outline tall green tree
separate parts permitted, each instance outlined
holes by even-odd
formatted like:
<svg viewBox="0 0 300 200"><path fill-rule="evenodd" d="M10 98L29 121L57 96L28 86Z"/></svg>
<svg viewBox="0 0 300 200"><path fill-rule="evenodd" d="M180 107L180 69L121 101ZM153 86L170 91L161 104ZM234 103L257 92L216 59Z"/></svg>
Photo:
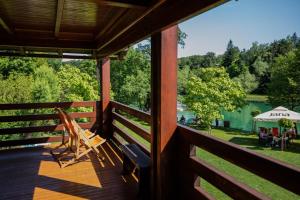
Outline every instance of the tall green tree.
<svg viewBox="0 0 300 200"><path fill-rule="evenodd" d="M228 73L229 73L230 77L235 77L239 75L241 71L240 66L240 51L238 47L234 46L233 42L234 41L230 40L227 46L227 48L225 52L223 57L222 66L226 68Z"/></svg>
<svg viewBox="0 0 300 200"><path fill-rule="evenodd" d="M42 65L34 71L33 78L34 79L32 91L33 98L32 102L55 102L59 100L60 95L61 91L60 89L59 80L53 69L51 68L46 64L45 64L43 65Z"/></svg>
<svg viewBox="0 0 300 200"><path fill-rule="evenodd" d="M22 74L29 75L33 74L35 69L39 67L41 65L46 63L48 61L45 59L39 58L19 57L4 57L0 58L0 71L3 76L3 78L7 78L10 74Z"/></svg>
<svg viewBox="0 0 300 200"><path fill-rule="evenodd" d="M142 110L148 111L150 107L150 71L148 70L149 71L143 70L145 71L138 70L136 74L134 75L130 75L126 76L125 83L125 84L121 86L120 91L123 96L123 101L127 103L137 107Z"/></svg>
<svg viewBox="0 0 300 200"><path fill-rule="evenodd" d="M140 88L140 90L148 90L150 95L150 62L145 54L133 48L130 48L125 56L124 60L115 60L111 62L111 75L112 73L111 80L112 89L115 95L115 100L126 104L133 105L137 107L144 107L144 109L147 109L146 99L149 97L142 95L146 98L144 99L139 98L139 102L134 101L132 102L130 101L131 97L127 97L132 95L133 93L130 88L126 89L124 85L133 86L134 78L142 79L141 83L135 82ZM149 81L144 84L140 84L146 82L144 81ZM146 80L145 76L149 77ZM130 94L126 93L130 91ZM144 106L140 106L144 103Z"/></svg>
<svg viewBox="0 0 300 200"><path fill-rule="evenodd" d="M282 55L276 58L271 70L271 77L268 94L268 99L272 106L285 106L293 110L300 106L300 47L296 52L292 51L285 55Z"/></svg>
<svg viewBox="0 0 300 200"><path fill-rule="evenodd" d="M84 101L97 100L98 98L98 87L97 80L92 78L86 73L81 72L78 68L70 65L66 65L58 72L58 76L61 89L60 100L63 101Z"/></svg>
<svg viewBox="0 0 300 200"><path fill-rule="evenodd" d="M243 72L238 76L232 79L235 81L239 83L244 89L246 93L250 93L256 89L259 83L256 79L255 75L251 74L247 68L244 72Z"/></svg>
<svg viewBox="0 0 300 200"><path fill-rule="evenodd" d="M187 93L184 101L188 108L195 113L197 117L200 121L201 125L210 128L213 120L222 118L220 110L223 109L227 111L233 111L245 104L245 100L246 94L240 84L230 79L229 75L223 67L219 68L211 67L213 68L205 68L199 69L197 76L192 76L188 82Z"/></svg>

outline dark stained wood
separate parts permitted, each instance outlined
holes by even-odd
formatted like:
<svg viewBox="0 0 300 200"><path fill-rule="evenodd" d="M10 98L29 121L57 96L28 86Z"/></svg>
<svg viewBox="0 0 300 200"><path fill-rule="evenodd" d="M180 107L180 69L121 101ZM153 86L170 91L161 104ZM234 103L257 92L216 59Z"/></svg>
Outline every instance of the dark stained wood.
<svg viewBox="0 0 300 200"><path fill-rule="evenodd" d="M196 130L180 125L178 125L179 132L183 137L186 140L191 144L193 144L210 152L226 160L270 181L297 194L300 194L300 190L299 189L300 185L298 180L300 179L300 169L291 165L282 162L266 156L257 153L252 151L229 142L224 141Z"/></svg>
<svg viewBox="0 0 300 200"><path fill-rule="evenodd" d="M8 37L3 35L1 35L0 46L26 46L26 48L30 50L30 47L42 47L46 48L67 49L85 49L92 50L96 48L95 43L92 42L94 41L71 40L51 38L37 38L39 37L34 38L29 35L28 36L24 35L17 38Z"/></svg>
<svg viewBox="0 0 300 200"><path fill-rule="evenodd" d="M123 34L137 23L140 21L150 13L162 4L163 1L158 1L153 5L145 12L130 24L124 28L124 29L120 31L115 35L112 37L110 37L108 41L105 41L102 45L101 43L97 45L97 51L100 51L100 55L101 53L100 49L101 50L107 46L112 42L122 35ZM123 47L124 48L119 48L118 50L125 48Z"/></svg>
<svg viewBox="0 0 300 200"><path fill-rule="evenodd" d="M8 51L12 46L18 49L17 53L24 54L20 50L21 46L31 52L36 47L42 47L49 50L54 49L62 55L70 50L89 50L99 50L96 57L105 57L118 52L132 44L154 33L171 26L193 15L205 11L226 1L227 0L205 0L201 1L195 0L110 0L53 0L49 1L43 0L29 0L25 1L17 0L12 0L8 1L0 1L0 7L1 25L6 31L0 31L0 47L6 47ZM40 55L30 54L26 56L38 56Z"/></svg>
<svg viewBox="0 0 300 200"><path fill-rule="evenodd" d="M33 138L21 140L16 140L0 141L0 147L6 147L19 146L28 145L39 144L48 143L61 142L62 140L62 136L51 136L51 137ZM65 142L68 138L69 137L65 137Z"/></svg>
<svg viewBox="0 0 300 200"><path fill-rule="evenodd" d="M151 139L149 131L141 127L135 123L130 121L125 117L121 115L114 112L113 111L112 118L116 120L134 132L140 136L144 139L149 142L151 142Z"/></svg>
<svg viewBox="0 0 300 200"><path fill-rule="evenodd" d="M194 156L195 157L191 157L189 163L184 163L191 165L193 170L194 171L200 176L202 177L213 185L221 190L227 194L234 199L247 200L253 200L258 199L256 200L270 199L257 191L242 183L241 183L225 173L219 171L204 161Z"/></svg>
<svg viewBox="0 0 300 200"><path fill-rule="evenodd" d="M173 152L176 152L175 133L177 126L177 47L177 25L168 29L151 36L151 114L152 118L151 125L151 156L153 164L153 178L154 187L152 192L153 196L152 198L160 200L165 199L175 199L177 194L176 185L176 165L174 161L176 154Z"/></svg>
<svg viewBox="0 0 300 200"><path fill-rule="evenodd" d="M108 29L114 29L113 25L116 24L117 21L121 19L120 18L126 14L127 12L126 8L125 10L122 10L115 14L111 20L106 24L104 28L101 29L97 35L96 33L95 40L98 40L103 34L107 32Z"/></svg>
<svg viewBox="0 0 300 200"><path fill-rule="evenodd" d="M101 60L97 60L97 69L99 73L101 94L100 110L98 110L98 111L100 115L100 130L103 135L107 138L111 137L112 135L112 122L111 115L110 94L110 59L107 57Z"/></svg>
<svg viewBox="0 0 300 200"><path fill-rule="evenodd" d="M0 16L0 27L1 27L5 30L10 34L13 34L13 30L12 29L8 24L3 18L3 17Z"/></svg>
<svg viewBox="0 0 300 200"><path fill-rule="evenodd" d="M214 200L214 198L208 193L200 187L197 187L193 188L193 189L191 193L191 197L192 199L203 200Z"/></svg>
<svg viewBox="0 0 300 200"><path fill-rule="evenodd" d="M112 101L111 100L112 108L114 108L121 111L126 112L128 114L138 118L139 119L146 122L150 124L151 120L151 115L149 113L138 110L130 107L124 104L118 102Z"/></svg>
<svg viewBox="0 0 300 200"><path fill-rule="evenodd" d="M113 112L112 116L114 120L116 120L131 130L144 139L149 142L151 142L151 139L149 131L145 129L139 125L129 120L125 117L117 113Z"/></svg>
<svg viewBox="0 0 300 200"><path fill-rule="evenodd" d="M97 3L99 5L111 6L115 7L128 8L139 9L143 9L148 6L150 5L151 1L149 0L80 0L83 1L88 1Z"/></svg>
<svg viewBox="0 0 300 200"><path fill-rule="evenodd" d="M148 155L150 155L150 153L148 149L145 145L140 142L135 138L131 136L127 133L126 132L126 131L114 124L113 127L115 132L118 134L129 143L133 143L138 145L140 147L142 151Z"/></svg>
<svg viewBox="0 0 300 200"><path fill-rule="evenodd" d="M18 53L9 52L5 53L0 53L1 56L5 56L20 57L29 57L46 58L58 58L75 59L92 59L95 57L90 55L91 56L74 55L68 55L50 54L32 53Z"/></svg>
<svg viewBox="0 0 300 200"><path fill-rule="evenodd" d="M11 116L0 116L0 122L10 122L27 121L44 120L48 120L59 119L59 118L58 114L43 114L39 115L29 115ZM73 118L94 118L96 117L96 113L94 112L79 112L75 113L69 113L69 115Z"/></svg>
<svg viewBox="0 0 300 200"><path fill-rule="evenodd" d="M180 185L180 189L177 189L180 191L178 195L181 199L210 199L211 197L204 189L200 187L200 179L199 177L191 167L192 166L188 165L190 157L195 156L196 156L196 146L192 145L179 134L177 128L176 133L178 143L177 148L177 157L178 161L177 164L179 169L177 175L177 179L178 183L186 183Z"/></svg>
<svg viewBox="0 0 300 200"><path fill-rule="evenodd" d="M13 104L0 104L0 110L9 110L32 109L55 108L85 107L93 107L93 112L80 112L70 113L70 117L78 119L79 118L89 118L91 122L85 123L81 123L82 128L89 129L95 126L96 110L96 102L67 102L45 103L35 103ZM28 127L6 128L0 129L0 135L13 134L20 134L38 132L51 132L60 131L64 130L62 124L57 124L55 125L32 126ZM15 122L25 121L48 120L55 120L60 119L56 113L54 114L34 114L14 116L0 116L0 122Z"/></svg>
<svg viewBox="0 0 300 200"><path fill-rule="evenodd" d="M124 29L109 39L107 42L98 44L97 48L99 55L103 56L112 54L126 47L132 43L139 41L147 37L156 32L164 29L203 12L204 12L221 4L227 2L227 0L201 0L203 1L195 0L175 0L177 1L169 0L163 1L158 1L155 5L151 7L140 17L134 21Z"/></svg>
<svg viewBox="0 0 300 200"><path fill-rule="evenodd" d="M1 128L0 131L0 135L13 134L27 133L40 132L53 132L60 131L64 130L64 128L62 124L58 124L60 125L53 125L37 126L29 127L11 128ZM94 124L88 123L79 123L80 126L85 129L90 129L93 125Z"/></svg>
<svg viewBox="0 0 300 200"><path fill-rule="evenodd" d="M58 102L52 103L54 102L44 103L34 103L8 104L0 104L0 110L11 110L28 109L33 109L50 108L54 108L58 107L61 108L80 107L94 107L96 106L96 102L94 101L86 101L84 102Z"/></svg>
<svg viewBox="0 0 300 200"><path fill-rule="evenodd" d="M121 176L122 166L121 161L111 149L114 146L107 143L100 150L107 160L101 165L97 157L93 154L86 155L80 162L62 169L60 168L58 164L53 158L50 153L52 146L47 146L43 148L30 148L0 151L0 199L20 199L24 200L31 199L39 199L43 200L54 199L75 200L87 199L118 200L137 200L138 184L131 175Z"/></svg>
<svg viewBox="0 0 300 200"><path fill-rule="evenodd" d="M55 28L54 33L57 38L59 35L61 23L63 14L64 0L57 0L57 8L56 13L57 11L56 16Z"/></svg>

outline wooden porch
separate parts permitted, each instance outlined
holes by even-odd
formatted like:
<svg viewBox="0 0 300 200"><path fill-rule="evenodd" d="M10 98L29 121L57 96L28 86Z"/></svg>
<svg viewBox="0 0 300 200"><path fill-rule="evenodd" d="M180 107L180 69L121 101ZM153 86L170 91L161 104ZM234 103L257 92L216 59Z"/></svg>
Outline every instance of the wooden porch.
<svg viewBox="0 0 300 200"><path fill-rule="evenodd" d="M131 119L138 119L146 124L151 122L151 115L113 101L109 101L110 128L114 131L106 144L99 149L106 158L105 162L101 163L96 156L91 153L79 162L66 168L60 168L58 164L50 154L50 150L61 142L62 136L57 135L50 137L33 138L18 140L0 141L0 145L3 149L0 153L0 199L50 199L99 199L138 199L138 177L134 174L122 176L122 155L118 146L127 143L135 143L150 157L150 144L151 138L150 131ZM173 155L177 156L171 161L173 173L173 177L166 177L173 181L174 187L178 189L171 194L172 198L207 199L214 199L211 195L201 188L200 179L206 180L222 191L235 199L269 199L265 195L236 180L230 175L216 169L195 154L195 146L199 147L282 187L299 195L299 186L298 179L300 175L299 169L289 165L213 137L201 132L177 124L174 136L176 140L177 148L173 150ZM62 103L18 104L0 104L0 110L48 109L59 107L66 109L77 107L91 107L93 112L75 112L69 114L77 119L86 118L90 121L80 124L84 127L92 129L100 123L96 113L101 109L101 102L64 102ZM14 134L21 131L26 132L56 132L64 129L58 120L57 125L33 127L14 128L0 129L0 135ZM57 120L59 115L54 114L41 114L17 116L0 116L0 122L16 122L32 120ZM47 146L33 147L29 145L42 143Z"/></svg>
<svg viewBox="0 0 300 200"><path fill-rule="evenodd" d="M137 199L137 182L135 178L131 176L121 176L122 166L120 157L115 154L108 142L100 150L105 155L107 162L101 164L95 155L91 154L80 162L65 168L60 168L57 162L53 160L50 150L54 145L22 149L0 151L0 199L4 200L13 199L95 199L128 200Z"/></svg>
<svg viewBox="0 0 300 200"><path fill-rule="evenodd" d="M99 102L65 102L14 104L0 104L0 111L13 110L49 110L46 114L33 113L20 116L0 116L0 123L30 121L46 121L51 123L39 126L6 128L0 129L0 135L20 134L25 135L36 132L55 132L64 130L57 113L53 112L54 107L68 110L73 119L88 118L88 121L80 124L82 128L90 129L108 140L103 149L99 149L107 158L103 167L93 155L88 156L83 161L62 170L49 154L51 146L14 149L11 147L60 142L63 139L61 135L15 140L0 141L0 148L5 149L0 152L0 199L105 199L135 199L137 195L137 182L133 175L121 177L121 154L119 146L127 142L137 144L151 159L151 192L148 196L153 200L176 199L214 199L212 195L203 189L199 180L204 179L229 196L235 199L269 199L265 195L238 181L231 176L215 168L196 155L196 147L201 148L288 190L300 195L300 169L213 137L203 132L178 125L176 120L177 74L177 23L222 4L228 0L145 0L141 1L133 0L32 0L24 2L17 0L6 1L0 0L0 55L5 56L45 57L54 58L97 59L97 77L101 88ZM147 37L151 37L151 113L142 112L110 99L110 58L119 56L120 52L136 42ZM131 118L136 118L148 124L149 130L134 122ZM72 108L89 107L89 112L72 112Z"/></svg>

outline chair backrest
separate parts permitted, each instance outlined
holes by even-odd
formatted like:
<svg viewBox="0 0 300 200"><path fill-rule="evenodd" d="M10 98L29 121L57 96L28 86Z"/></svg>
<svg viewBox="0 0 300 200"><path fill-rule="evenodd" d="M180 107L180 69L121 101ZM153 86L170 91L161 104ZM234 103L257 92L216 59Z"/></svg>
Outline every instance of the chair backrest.
<svg viewBox="0 0 300 200"><path fill-rule="evenodd" d="M272 131L272 135L278 137L279 135L279 133L278 128L274 128L273 126Z"/></svg>
<svg viewBox="0 0 300 200"><path fill-rule="evenodd" d="M80 141L81 141L87 144L88 142L89 144L88 138L85 137L84 132L84 131L74 119L64 111L61 112L63 112L67 122L70 126L73 132L79 140Z"/></svg>
<svg viewBox="0 0 300 200"><path fill-rule="evenodd" d="M58 111L58 114L62 123L70 135L70 137L74 139L75 141L79 141L78 135L77 135L75 130L74 129L73 125L69 122L68 117L68 116L62 109L58 108L55 109Z"/></svg>

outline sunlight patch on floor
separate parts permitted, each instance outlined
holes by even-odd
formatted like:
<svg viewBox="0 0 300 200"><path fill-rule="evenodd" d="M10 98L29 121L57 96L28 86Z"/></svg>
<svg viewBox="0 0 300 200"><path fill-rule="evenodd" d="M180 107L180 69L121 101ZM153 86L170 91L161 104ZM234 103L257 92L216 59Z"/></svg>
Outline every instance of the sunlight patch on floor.
<svg viewBox="0 0 300 200"><path fill-rule="evenodd" d="M77 183L95 187L102 188L102 186L91 161L89 160L85 160L64 168L60 168L58 163L54 161L41 161L39 171L39 175L52 178L59 179L63 181Z"/></svg>
<svg viewBox="0 0 300 200"><path fill-rule="evenodd" d="M34 192L33 199L35 200L39 200L46 199L44 200L55 199L65 199L80 200L84 200L87 198L83 198L67 194L50 190L37 187L35 187Z"/></svg>

